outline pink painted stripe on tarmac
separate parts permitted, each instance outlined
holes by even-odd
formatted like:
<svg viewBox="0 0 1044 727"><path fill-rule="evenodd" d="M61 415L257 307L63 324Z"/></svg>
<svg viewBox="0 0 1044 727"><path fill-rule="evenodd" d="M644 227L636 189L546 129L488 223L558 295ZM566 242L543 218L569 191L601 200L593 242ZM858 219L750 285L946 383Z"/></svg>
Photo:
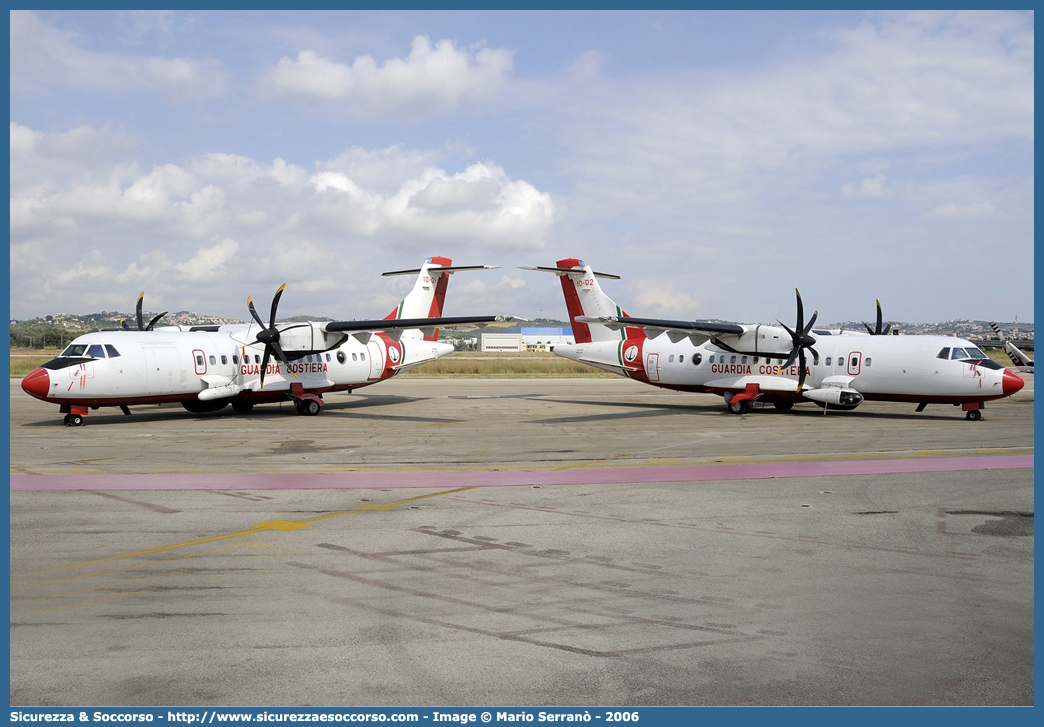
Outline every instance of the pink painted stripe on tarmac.
<svg viewBox="0 0 1044 727"><path fill-rule="evenodd" d="M705 465L482 471L394 471L327 473L230 473L11 475L11 491L113 490L286 490L321 489L478 487L543 485L578 485L632 483L681 482L873 475L1003 469L1033 469L1033 455L1013 455L890 459Z"/></svg>

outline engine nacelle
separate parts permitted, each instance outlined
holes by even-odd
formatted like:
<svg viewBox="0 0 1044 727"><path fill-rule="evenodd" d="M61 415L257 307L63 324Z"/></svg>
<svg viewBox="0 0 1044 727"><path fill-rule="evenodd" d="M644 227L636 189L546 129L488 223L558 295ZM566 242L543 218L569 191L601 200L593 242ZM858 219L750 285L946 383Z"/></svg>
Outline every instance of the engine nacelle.
<svg viewBox="0 0 1044 727"><path fill-rule="evenodd" d="M801 391L803 397L821 404L829 405L841 409L853 409L863 402L864 398L858 391L849 388L833 387L818 388Z"/></svg>

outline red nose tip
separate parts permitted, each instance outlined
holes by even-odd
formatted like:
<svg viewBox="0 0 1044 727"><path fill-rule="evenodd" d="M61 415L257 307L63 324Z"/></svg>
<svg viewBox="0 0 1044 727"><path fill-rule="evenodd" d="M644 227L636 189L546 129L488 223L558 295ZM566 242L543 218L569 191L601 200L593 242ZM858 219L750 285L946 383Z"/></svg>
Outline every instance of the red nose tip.
<svg viewBox="0 0 1044 727"><path fill-rule="evenodd" d="M50 386L49 375L47 370L43 368L36 368L25 377L21 383L21 388L27 393L39 399L43 399L47 396Z"/></svg>
<svg viewBox="0 0 1044 727"><path fill-rule="evenodd" d="M1002 384L1003 388L1003 395L1008 396L1013 395L1024 387L1025 383L1022 378L1009 370L1005 370L1003 376Z"/></svg>

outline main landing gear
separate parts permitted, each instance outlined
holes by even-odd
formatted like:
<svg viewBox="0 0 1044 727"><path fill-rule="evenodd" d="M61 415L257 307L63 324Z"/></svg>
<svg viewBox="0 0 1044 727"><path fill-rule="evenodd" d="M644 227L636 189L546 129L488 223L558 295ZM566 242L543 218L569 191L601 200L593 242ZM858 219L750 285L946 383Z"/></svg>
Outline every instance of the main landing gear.
<svg viewBox="0 0 1044 727"><path fill-rule="evenodd" d="M321 410L321 403L316 399L297 399L295 402L295 406L298 414L306 416L315 416L319 414Z"/></svg>
<svg viewBox="0 0 1044 727"><path fill-rule="evenodd" d="M729 412L733 414L740 415L748 413L751 406L751 399L741 399L737 397L732 401L730 401L727 405Z"/></svg>

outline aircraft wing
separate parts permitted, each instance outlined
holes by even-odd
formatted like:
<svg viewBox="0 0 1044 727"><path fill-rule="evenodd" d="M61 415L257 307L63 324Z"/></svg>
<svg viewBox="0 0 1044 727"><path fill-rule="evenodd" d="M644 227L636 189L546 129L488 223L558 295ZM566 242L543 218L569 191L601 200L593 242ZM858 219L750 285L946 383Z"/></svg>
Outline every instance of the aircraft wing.
<svg viewBox="0 0 1044 727"><path fill-rule="evenodd" d="M713 338L742 335L746 330L741 324L705 321L687 321L641 318L609 316L600 317L594 316L577 316L575 320L585 323L600 323L612 330L621 330L625 328L638 328L643 329L649 339L653 339L665 333L675 343L688 337L694 345L699 345Z"/></svg>
<svg viewBox="0 0 1044 727"><path fill-rule="evenodd" d="M493 315L491 316L474 316L404 319L391 319L340 321L332 321L319 324L321 329L328 332L340 332L349 333L365 343L373 333L382 332L397 340L405 330L419 329L430 335L438 328L471 329L482 329L488 327L510 327L527 320L513 316Z"/></svg>

